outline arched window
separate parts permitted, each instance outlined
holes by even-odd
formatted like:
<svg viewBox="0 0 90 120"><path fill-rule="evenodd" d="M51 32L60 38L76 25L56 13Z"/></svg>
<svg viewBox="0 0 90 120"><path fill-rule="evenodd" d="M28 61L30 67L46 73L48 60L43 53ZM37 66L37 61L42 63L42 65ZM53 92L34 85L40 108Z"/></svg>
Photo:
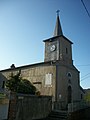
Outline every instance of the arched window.
<svg viewBox="0 0 90 120"><path fill-rule="evenodd" d="M67 75L70 79L72 76L73 75L69 72L68 71Z"/></svg>

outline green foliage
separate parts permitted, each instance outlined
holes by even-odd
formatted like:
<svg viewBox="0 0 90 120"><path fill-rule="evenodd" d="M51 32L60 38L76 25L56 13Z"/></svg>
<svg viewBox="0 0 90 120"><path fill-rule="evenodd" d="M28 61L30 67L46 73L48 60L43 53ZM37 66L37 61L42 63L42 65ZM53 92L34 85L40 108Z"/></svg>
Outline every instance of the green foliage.
<svg viewBox="0 0 90 120"><path fill-rule="evenodd" d="M19 73L15 75L11 74L10 78L8 81L7 79L6 86L8 89L8 90L19 93L28 94L35 94L36 92L36 87L34 86L33 85L31 82L25 79L22 79L20 76L20 71Z"/></svg>
<svg viewBox="0 0 90 120"><path fill-rule="evenodd" d="M90 102L90 92L89 92L85 95L84 99L88 102Z"/></svg>
<svg viewBox="0 0 90 120"><path fill-rule="evenodd" d="M6 96L6 94L2 93L0 93L0 98L5 98Z"/></svg>
<svg viewBox="0 0 90 120"><path fill-rule="evenodd" d="M22 82L19 82L17 90L18 93L25 93L28 94L26 93L31 94L35 94L36 90L35 86L32 85L28 80L24 79L22 80L20 81Z"/></svg>

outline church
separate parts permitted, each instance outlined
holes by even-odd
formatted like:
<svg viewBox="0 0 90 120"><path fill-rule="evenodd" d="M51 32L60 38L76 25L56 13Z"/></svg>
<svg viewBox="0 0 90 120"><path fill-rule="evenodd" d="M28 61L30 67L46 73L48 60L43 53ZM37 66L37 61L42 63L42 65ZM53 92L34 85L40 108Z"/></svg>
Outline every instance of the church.
<svg viewBox="0 0 90 120"><path fill-rule="evenodd" d="M67 105L69 103L80 101L83 99L83 90L81 86L80 85L80 80L79 75L80 73L76 67L74 66L72 56L72 41L63 35L63 33L60 21L59 14L57 14L56 23L53 37L47 39L43 41L45 45L44 60L44 62L37 63L23 66L15 67L14 64L8 69L1 70L0 73L8 79L10 77L11 73L17 74L20 69L21 71L21 77L30 81L37 89L40 93L41 95L45 95L52 96L53 101L60 102L61 102L65 105Z"/></svg>

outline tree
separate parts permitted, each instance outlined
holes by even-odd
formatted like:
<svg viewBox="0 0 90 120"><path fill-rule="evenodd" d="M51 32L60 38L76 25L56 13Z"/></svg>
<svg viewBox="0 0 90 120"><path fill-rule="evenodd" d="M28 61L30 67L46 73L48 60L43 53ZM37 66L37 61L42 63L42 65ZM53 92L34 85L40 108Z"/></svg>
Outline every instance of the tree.
<svg viewBox="0 0 90 120"><path fill-rule="evenodd" d="M29 94L35 94L36 92L36 87L34 86L33 85L31 82L26 79L22 79L22 77L20 77L21 72L19 71L20 72L15 75L12 74L14 73L11 74L10 79L6 81L6 88L11 91L18 93Z"/></svg>

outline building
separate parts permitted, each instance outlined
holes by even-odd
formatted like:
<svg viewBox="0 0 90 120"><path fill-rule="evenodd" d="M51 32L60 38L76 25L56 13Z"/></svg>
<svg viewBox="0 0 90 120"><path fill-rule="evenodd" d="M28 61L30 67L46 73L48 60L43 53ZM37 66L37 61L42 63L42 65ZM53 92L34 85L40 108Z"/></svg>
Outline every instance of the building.
<svg viewBox="0 0 90 120"><path fill-rule="evenodd" d="M5 81L7 80L5 76L4 75L3 76L1 72L0 75L0 93L4 93L5 91L4 87L5 89Z"/></svg>
<svg viewBox="0 0 90 120"><path fill-rule="evenodd" d="M16 68L13 64L11 67L11 68L3 70L0 71L4 76L8 78L11 74L12 72L16 74L20 69L22 78L28 79L30 81L35 85L38 91L40 91L41 95L49 95L53 97L53 101L60 101L64 103L64 105L68 105L67 104L72 102L79 101L82 99L83 92L80 86L79 72L77 68L74 66L72 56L72 44L73 44L69 39L64 36L62 30L60 22L59 15L57 14L56 24L54 33L53 37L50 38L43 41L45 44L45 53L44 62L28 65L17 67Z"/></svg>

